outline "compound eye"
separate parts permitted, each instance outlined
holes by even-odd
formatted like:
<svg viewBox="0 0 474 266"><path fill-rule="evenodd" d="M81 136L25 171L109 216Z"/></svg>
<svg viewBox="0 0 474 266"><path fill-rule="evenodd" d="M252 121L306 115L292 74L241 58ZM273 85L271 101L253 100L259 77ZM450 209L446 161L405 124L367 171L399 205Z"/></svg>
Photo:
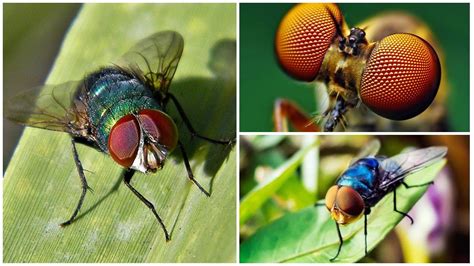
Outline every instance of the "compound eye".
<svg viewBox="0 0 474 266"><path fill-rule="evenodd" d="M335 203L338 190L339 189L337 185L333 185L335 186L330 187L326 194L325 199L325 203L326 207L330 212L332 208L333 208Z"/></svg>
<svg viewBox="0 0 474 266"><path fill-rule="evenodd" d="M342 24L342 15L336 4L316 4L306 3L297 5L288 12L282 20L277 31L275 43L277 57L282 68L291 76L299 80L308 81L312 81L316 78L325 55L336 34L336 23Z"/></svg>
<svg viewBox="0 0 474 266"><path fill-rule="evenodd" d="M139 126L136 120L133 115L126 115L118 120L112 128L109 135L108 144L108 149L111 156L116 162L124 167L129 168L133 163L137 154L140 138L140 133Z"/></svg>
<svg viewBox="0 0 474 266"><path fill-rule="evenodd" d="M336 200L336 204L341 211L350 216L349 219L353 218L357 218L364 211L365 205L363 199L357 191L350 187L341 186L338 191Z"/></svg>
<svg viewBox="0 0 474 266"><path fill-rule="evenodd" d="M168 115L161 111L157 110L147 109L139 111L138 116L146 132L152 136L157 140L159 144L166 146L168 151L172 151L176 147L178 140L178 133L177 128L174 122Z"/></svg>
<svg viewBox="0 0 474 266"><path fill-rule="evenodd" d="M362 76L360 91L360 97L363 103L369 107L372 111L386 118L397 120L403 120L411 118L421 113L431 104L435 97L438 89L441 76L441 69L438 57L436 53L429 43L417 36L410 34L394 34L386 37L377 44L371 54L366 67Z"/></svg>

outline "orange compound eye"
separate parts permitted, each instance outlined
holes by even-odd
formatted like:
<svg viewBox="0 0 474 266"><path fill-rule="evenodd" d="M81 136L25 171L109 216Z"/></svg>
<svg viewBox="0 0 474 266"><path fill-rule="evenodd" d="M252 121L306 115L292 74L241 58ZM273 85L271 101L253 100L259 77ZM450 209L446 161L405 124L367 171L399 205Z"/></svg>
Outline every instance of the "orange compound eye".
<svg viewBox="0 0 474 266"><path fill-rule="evenodd" d="M336 34L336 23L342 24L342 15L336 4L316 4L306 3L300 4L291 9L282 20L277 31L275 43L277 57L283 69L290 75L299 80L310 81L314 80L318 73L326 53Z"/></svg>
<svg viewBox="0 0 474 266"><path fill-rule="evenodd" d="M437 92L441 76L441 69L438 57L433 48L425 41L417 36L410 34L394 34L386 37L379 42L372 52L362 76L360 91L360 97L363 103L369 107L372 111L386 118L397 120L403 120L411 118L423 112L431 103L435 97Z"/></svg>
<svg viewBox="0 0 474 266"><path fill-rule="evenodd" d="M330 188L327 192L325 198L325 203L326 207L330 212L333 207L334 207L338 190L339 189L337 185L335 185L331 187Z"/></svg>

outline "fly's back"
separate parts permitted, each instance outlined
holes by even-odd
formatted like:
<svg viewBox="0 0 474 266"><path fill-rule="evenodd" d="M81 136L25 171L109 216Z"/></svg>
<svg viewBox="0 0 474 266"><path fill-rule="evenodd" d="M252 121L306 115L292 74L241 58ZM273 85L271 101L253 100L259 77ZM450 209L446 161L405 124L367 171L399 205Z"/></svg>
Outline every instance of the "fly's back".
<svg viewBox="0 0 474 266"><path fill-rule="evenodd" d="M83 88L78 91L77 97L82 102L86 103L86 110L92 134L96 137L97 143L102 151L108 152L107 142L111 129L120 118L128 114L135 113L143 109L161 109L161 105L153 98L152 91L146 88L144 84L140 78L132 72L128 72L122 69L109 67L100 70L88 76L84 82Z"/></svg>

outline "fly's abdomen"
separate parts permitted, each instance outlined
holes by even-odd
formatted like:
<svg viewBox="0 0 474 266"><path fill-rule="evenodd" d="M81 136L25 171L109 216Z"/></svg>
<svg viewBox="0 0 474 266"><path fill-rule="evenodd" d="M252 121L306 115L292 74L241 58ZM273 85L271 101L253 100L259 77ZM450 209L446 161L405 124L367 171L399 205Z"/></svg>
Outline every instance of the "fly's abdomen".
<svg viewBox="0 0 474 266"><path fill-rule="evenodd" d="M108 152L107 142L111 129L120 118L131 113L136 113L140 110L145 109L155 109L160 110L161 106L153 97L152 91L147 88L140 79L133 74L117 68L106 68L90 75L85 81L85 90L80 97L86 98L88 117L98 144L102 151Z"/></svg>

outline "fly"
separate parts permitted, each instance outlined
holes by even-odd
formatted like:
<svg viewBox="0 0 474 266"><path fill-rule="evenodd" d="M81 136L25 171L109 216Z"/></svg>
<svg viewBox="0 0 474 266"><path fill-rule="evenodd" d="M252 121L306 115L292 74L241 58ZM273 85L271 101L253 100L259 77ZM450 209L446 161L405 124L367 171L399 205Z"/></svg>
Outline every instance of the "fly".
<svg viewBox="0 0 474 266"><path fill-rule="evenodd" d="M343 15L336 4L324 3L303 3L295 6L283 17L276 32L275 41L275 49L276 57L282 69L289 75L299 81L312 82L316 81L326 88L325 99L330 106L319 116L312 119L291 102L279 100L274 108L274 123L276 131L288 131L286 119L290 120L297 131L312 131L320 129L312 123L323 119L325 131L334 131L339 124L346 129L346 115L360 116L360 127L372 117L378 117L396 121L401 121L417 117L428 108L436 97L441 78L441 65L435 49L424 39L414 34L399 32L389 32L375 40L376 33L366 37L366 27L356 27L349 29L345 22ZM377 32L382 32L390 27L403 29L403 23L399 21L398 25L389 25ZM284 102L280 107L276 105Z"/></svg>
<svg viewBox="0 0 474 266"><path fill-rule="evenodd" d="M411 185L406 183L404 179L405 177L430 165L440 160L447 154L447 147L432 147L420 149L404 153L388 158L381 156L373 156L378 150L380 144L377 142L372 142L352 162L348 169L344 171L331 188L327 192L325 198L325 205L336 225L339 239L339 245L337 253L330 261L334 261L338 256L343 244L343 240L339 226L349 224L360 219L363 214L364 218L365 252L367 255L367 217L371 212L371 208L375 206L379 201L389 193L393 192L393 210L407 218L413 223L413 219L408 214L397 209L396 193L396 189L400 184L407 188L426 186L432 184L432 182Z"/></svg>
<svg viewBox="0 0 474 266"><path fill-rule="evenodd" d="M181 152L188 177L208 198L211 194L199 184L194 177L185 148L180 140L176 124L165 111L169 102L173 103L191 135L209 142L222 145L231 145L235 140L214 139L201 135L194 129L178 99L170 92L169 88L183 51L184 43L182 36L175 31L163 31L154 34L140 41L119 59L119 64L103 68L88 75L81 81L45 86L21 93L6 104L5 116L9 119L28 126L57 131L67 132L71 137L72 150L75 163L82 185L82 192L76 207L69 219L60 225L64 227L72 223L80 210L89 187L76 147L76 143L83 143L111 156L115 162L125 168L123 180L125 184L152 212L164 231L166 240L170 241L170 235L164 223L151 202L133 187L130 183L135 171L152 174L163 167L169 154L177 148Z"/></svg>

